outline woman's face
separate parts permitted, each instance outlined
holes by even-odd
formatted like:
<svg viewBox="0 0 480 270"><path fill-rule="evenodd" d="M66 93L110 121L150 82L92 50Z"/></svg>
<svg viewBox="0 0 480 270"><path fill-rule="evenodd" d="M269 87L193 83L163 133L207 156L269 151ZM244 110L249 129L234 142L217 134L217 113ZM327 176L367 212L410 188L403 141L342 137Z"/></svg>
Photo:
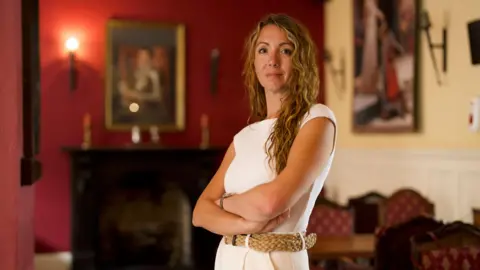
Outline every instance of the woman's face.
<svg viewBox="0 0 480 270"><path fill-rule="evenodd" d="M294 48L293 44L288 39L285 31L274 25L268 25L263 27L255 45L255 57L254 61L255 71L260 84L264 87L265 91L275 92L280 92L284 90L292 71L292 55Z"/></svg>
<svg viewBox="0 0 480 270"><path fill-rule="evenodd" d="M150 67L151 63L151 61L149 53L147 50L139 50L137 53L137 67L141 69Z"/></svg>

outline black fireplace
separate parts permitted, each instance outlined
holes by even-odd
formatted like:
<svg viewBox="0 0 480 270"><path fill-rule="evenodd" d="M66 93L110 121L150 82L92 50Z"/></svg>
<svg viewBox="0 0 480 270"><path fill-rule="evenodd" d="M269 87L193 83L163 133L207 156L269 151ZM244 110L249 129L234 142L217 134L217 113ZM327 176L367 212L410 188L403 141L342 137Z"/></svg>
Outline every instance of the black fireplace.
<svg viewBox="0 0 480 270"><path fill-rule="evenodd" d="M70 147L63 149L71 155L72 229L71 236L72 270L168 270L213 269L216 249L221 238L203 229L193 227L191 223L192 210L198 197L216 171L226 149L222 148L209 149L132 147L83 149Z"/></svg>

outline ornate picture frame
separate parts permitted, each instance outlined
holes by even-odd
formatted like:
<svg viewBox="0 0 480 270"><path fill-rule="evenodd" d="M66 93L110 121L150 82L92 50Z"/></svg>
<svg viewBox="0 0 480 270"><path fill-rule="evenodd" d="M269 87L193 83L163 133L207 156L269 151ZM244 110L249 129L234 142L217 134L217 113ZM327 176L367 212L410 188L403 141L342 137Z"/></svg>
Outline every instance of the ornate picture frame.
<svg viewBox="0 0 480 270"><path fill-rule="evenodd" d="M111 130L128 130L137 125L142 131L154 126L160 131L182 131L185 127L185 83L186 79L185 68L185 25L179 24L133 21L112 19L107 24L106 73L105 109L106 129Z"/></svg>

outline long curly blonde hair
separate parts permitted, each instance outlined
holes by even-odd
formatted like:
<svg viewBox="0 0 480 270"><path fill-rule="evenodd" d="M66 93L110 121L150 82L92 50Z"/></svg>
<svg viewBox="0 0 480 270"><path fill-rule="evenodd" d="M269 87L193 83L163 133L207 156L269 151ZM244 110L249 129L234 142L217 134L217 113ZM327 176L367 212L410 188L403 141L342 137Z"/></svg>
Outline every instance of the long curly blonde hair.
<svg viewBox="0 0 480 270"><path fill-rule="evenodd" d="M287 33L287 38L294 44L294 50L292 56L292 72L287 83L285 100L282 100L282 104L272 132L269 137L265 145L265 150L268 157L270 166L278 175L286 166L288 157L291 147L300 127L301 121L312 105L316 103L320 83L317 62L317 50L306 27L287 15L283 14L270 14L261 20L246 40L245 49L245 61L243 73L245 84L249 95L251 114L251 118L262 120L266 119L267 115L267 111L265 91L256 76L254 64L256 43L258 39L260 32L266 25L275 25Z"/></svg>

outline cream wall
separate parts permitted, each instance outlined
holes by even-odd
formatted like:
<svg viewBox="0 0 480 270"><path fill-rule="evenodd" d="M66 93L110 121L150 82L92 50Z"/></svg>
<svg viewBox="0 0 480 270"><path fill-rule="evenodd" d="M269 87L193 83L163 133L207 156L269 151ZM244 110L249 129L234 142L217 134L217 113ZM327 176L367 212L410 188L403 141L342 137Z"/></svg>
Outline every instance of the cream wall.
<svg viewBox="0 0 480 270"><path fill-rule="evenodd" d="M325 7L326 36L325 40L326 48L330 49L334 58L333 64L338 68L340 51L345 51L346 61L346 91L340 96L332 80L331 74L326 73L327 105L332 108L338 118L339 132L338 148L384 148L463 149L480 148L480 134L471 133L468 129L468 119L469 103L472 97L480 95L480 66L471 66L466 22L473 19L480 18L480 0L463 0L456 3L452 0L424 0L423 7L429 11L432 24L431 32L433 41L440 42L442 25L447 24L448 31L448 71L442 79L444 85L439 86L434 72L433 63L428 52L427 43L423 31L421 37L421 50L419 107L420 111L421 131L415 134L385 135L379 135L353 134L351 126L352 120L353 46L353 11L352 0L334 0L327 3ZM437 60L441 66L441 52L437 51Z"/></svg>

